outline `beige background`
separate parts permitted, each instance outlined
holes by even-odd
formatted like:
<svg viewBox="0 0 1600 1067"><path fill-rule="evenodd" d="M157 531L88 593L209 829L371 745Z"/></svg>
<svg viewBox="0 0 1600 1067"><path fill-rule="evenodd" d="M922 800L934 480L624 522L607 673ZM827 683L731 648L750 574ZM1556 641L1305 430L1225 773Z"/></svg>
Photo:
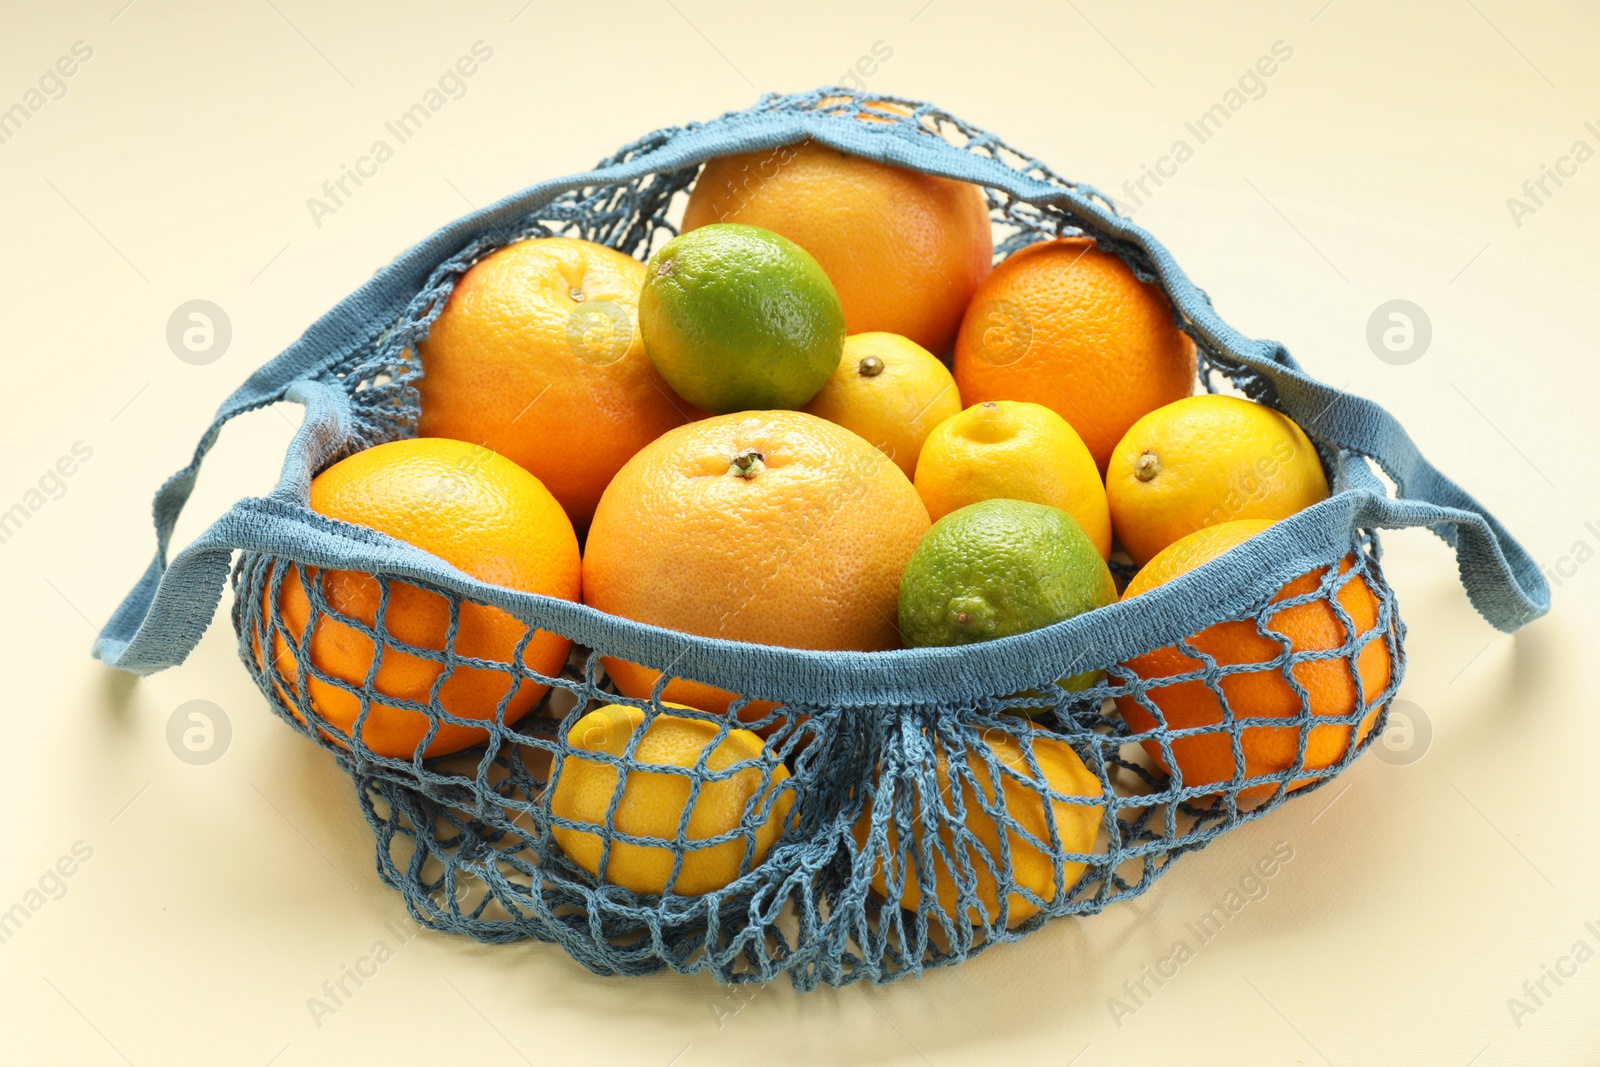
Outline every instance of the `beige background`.
<svg viewBox="0 0 1600 1067"><path fill-rule="evenodd" d="M754 14L703 0L602 4L318 4L303 0L7 5L0 41L0 108L12 104L77 40L94 54L0 151L5 392L0 432L0 511L81 440L94 454L0 551L7 827L0 865L0 910L20 901L73 845L92 854L0 949L1 1061L32 1064L553 1063L811 1063L1562 1064L1594 1063L1600 1039L1600 961L1585 962L1533 1012L1515 1018L1507 1001L1584 941L1600 949L1600 874L1592 800L1600 727L1593 671L1600 589L1593 322L1600 163L1588 163L1517 225L1505 202L1581 138L1600 149L1600 79L1592 60L1600 14L1576 3L1340 0L1218 5L924 1L795 5ZM1423 532L1388 538L1388 566L1412 633L1404 695L1432 725L1431 747L1409 766L1367 755L1341 781L1185 860L1143 898L913 983L798 995L785 985L732 995L703 978L596 979L544 944L492 948L429 933L410 941L337 1013L314 1022L306 1000L372 949L404 909L373 873L370 838L332 760L274 720L238 665L224 618L183 667L135 683L88 659L89 640L150 557L149 495L183 461L220 398L336 300L437 224L535 180L580 169L646 131L748 105L760 92L833 82L879 42L893 50L870 86L935 102L1115 195L1279 40L1294 56L1138 213L1241 329L1282 339L1315 374L1389 405L1433 457L1490 505L1563 580L1553 614L1512 639L1471 612L1444 547ZM316 226L305 204L478 39L494 57L350 202ZM1269 889L1119 1027L1107 1002L1280 840L1294 852ZM178 533L182 544L238 496L268 488L297 414L269 409L228 429ZM1409 366L1381 363L1364 340L1368 315L1392 297L1416 301L1433 322L1432 346ZM205 367L178 361L163 336L173 308L196 297L218 302L233 322L231 347ZM165 741L168 716L191 699L214 701L232 724L231 746L206 767L180 762Z"/></svg>

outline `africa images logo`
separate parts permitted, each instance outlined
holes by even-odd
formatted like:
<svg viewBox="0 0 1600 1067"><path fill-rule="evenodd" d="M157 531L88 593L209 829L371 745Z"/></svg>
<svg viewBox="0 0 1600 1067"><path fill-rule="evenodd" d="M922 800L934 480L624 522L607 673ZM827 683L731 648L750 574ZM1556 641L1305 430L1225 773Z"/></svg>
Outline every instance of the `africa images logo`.
<svg viewBox="0 0 1600 1067"><path fill-rule="evenodd" d="M1142 965L1137 975L1122 982L1121 994L1107 998L1107 1008L1118 1029L1146 1006L1164 986L1178 977L1183 967L1193 960L1199 951L1216 939L1231 922L1249 906L1265 900L1270 891L1270 882L1295 858L1295 850L1286 840L1272 845L1268 854L1263 855L1198 918L1185 924L1183 936L1176 939L1167 953L1153 961Z"/></svg>
<svg viewBox="0 0 1600 1067"><path fill-rule="evenodd" d="M6 144L19 134L25 124L51 102L60 100L67 95L69 88L67 80L77 74L82 64L88 63L95 54L92 46L80 39L70 46L70 54L63 54L39 76L35 84L24 91L16 102L7 107L0 104L0 145Z"/></svg>
<svg viewBox="0 0 1600 1067"><path fill-rule="evenodd" d="M469 81L494 55L494 48L481 39L470 45L469 54L463 54L426 89L421 97L384 126L387 137L378 137L369 147L368 152L357 157L353 165L341 164L338 176L324 181L320 197L314 195L307 199L306 204L314 225L320 229L326 216L335 214L351 200L357 191L378 174L379 167L393 159L399 147L411 140L431 118L453 100L459 100L467 94Z"/></svg>
<svg viewBox="0 0 1600 1067"><path fill-rule="evenodd" d="M1157 157L1153 165L1141 163L1139 176L1123 181L1122 190L1127 199L1119 205L1131 215L1144 206L1167 181L1177 177L1180 168L1195 157L1198 149L1220 133L1225 124L1252 102L1262 99L1269 92L1269 80L1295 56L1294 48L1284 40L1278 40L1271 45L1268 53L1260 55L1221 96L1193 120L1184 122L1184 134L1175 138L1166 154Z"/></svg>

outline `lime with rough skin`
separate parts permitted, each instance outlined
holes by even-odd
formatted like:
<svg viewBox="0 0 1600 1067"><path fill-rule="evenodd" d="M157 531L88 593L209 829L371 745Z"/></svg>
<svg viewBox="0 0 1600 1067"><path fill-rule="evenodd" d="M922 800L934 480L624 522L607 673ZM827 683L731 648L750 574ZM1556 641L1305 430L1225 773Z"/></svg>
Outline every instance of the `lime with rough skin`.
<svg viewBox="0 0 1600 1067"><path fill-rule="evenodd" d="M844 317L836 290L817 261L797 244L769 230L738 224L711 224L672 239L651 257L639 303L639 325L647 353L662 376L683 399L716 415L745 410L797 409L809 402L833 374L840 360L845 336Z"/></svg>
<svg viewBox="0 0 1600 1067"><path fill-rule="evenodd" d="M1111 572L1083 528L1066 512L1056 507L997 497L966 506L941 517L919 541L902 575L899 602L899 625L904 642L911 647L969 644L1028 632L1115 602L1118 598ZM1061 680L1061 686L1076 692L1095 684L1103 672L1093 669Z"/></svg>

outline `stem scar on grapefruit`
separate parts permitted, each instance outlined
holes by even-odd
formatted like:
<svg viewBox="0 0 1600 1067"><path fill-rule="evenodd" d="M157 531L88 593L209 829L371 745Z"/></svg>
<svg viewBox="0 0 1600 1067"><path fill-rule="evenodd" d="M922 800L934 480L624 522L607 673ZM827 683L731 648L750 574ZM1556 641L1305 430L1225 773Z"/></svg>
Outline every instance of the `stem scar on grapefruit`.
<svg viewBox="0 0 1600 1067"><path fill-rule="evenodd" d="M930 519L914 487L894 462L858 435L807 413L775 409L715 416L674 430L647 446L625 465L603 495L587 539L583 564L585 602L607 613L690 634L799 649L876 651L899 647L896 619L901 572ZM662 698L720 714L727 711L736 694L683 677L667 682ZM625 696L647 699L660 676L660 669L606 656L605 669ZM758 700L743 713L749 719L765 715L773 705Z"/></svg>
<svg viewBox="0 0 1600 1067"><path fill-rule="evenodd" d="M580 594L581 566L576 534L557 501L532 474L488 449L453 440L416 438L376 445L333 464L312 480L309 506L321 515L376 530L430 552L474 578L513 589L576 601ZM372 575L289 563L283 573L278 603L282 626L272 628L271 677L297 719L301 652L313 614L310 587L317 589L331 611L386 634L393 640L383 648L360 738L367 748L383 756L410 759L429 732L431 718L405 704L427 704L446 665L425 652L445 652L451 621L451 603L437 593L392 578L380 627L381 584ZM516 676L515 653L526 637L521 663L525 669L552 678L564 664L572 642L554 632L534 631L494 606L462 602L453 654L503 664L503 668L456 665L438 687L438 703L453 717L493 721L502 708L507 726L534 709L548 687ZM361 696L376 653L373 638L332 614L319 612L309 637L306 695L317 715L334 728L323 735L346 746L361 712ZM422 756L443 756L486 740L483 728L442 722ZM263 654L258 634L251 643L259 665Z"/></svg>
<svg viewBox="0 0 1600 1067"><path fill-rule="evenodd" d="M1198 652L1224 666L1261 665L1260 669L1225 674L1218 683L1234 718L1293 718L1301 715L1302 699L1276 663L1281 656L1337 650L1360 642L1354 655L1298 659L1290 669L1295 682L1306 690L1312 717L1350 717L1374 702L1389 685L1393 665L1388 633L1379 628L1380 600L1364 575L1350 573L1356 561L1348 555L1337 563L1342 582L1334 596L1355 629L1351 631L1327 599L1320 598L1281 608L1267 616L1263 633L1253 619L1216 623L1186 640ZM1302 727L1248 726L1238 730L1244 765L1237 764L1223 704L1205 681L1194 679L1151 687L1143 694L1173 731L1218 725L1219 729L1171 739L1170 746L1185 786L1225 786L1231 782L1285 771L1295 766ZM1272 520L1236 520L1204 528L1165 548L1136 575L1123 595L1125 600L1151 590L1215 558L1272 525ZM1309 727L1302 770L1316 772L1332 766L1369 734L1382 707L1372 707L1357 724L1337 723ZM1114 670L1148 682L1199 671L1207 664L1170 645L1129 660ZM1156 716L1134 695L1117 697L1117 708L1130 728L1142 733L1157 728ZM1273 604L1317 592L1328 572L1321 567L1289 582L1273 597ZM1240 789L1240 799L1271 796L1279 786L1269 781ZM1148 755L1171 774L1157 738L1140 741ZM1321 779L1317 774L1291 780L1287 789L1294 790Z"/></svg>

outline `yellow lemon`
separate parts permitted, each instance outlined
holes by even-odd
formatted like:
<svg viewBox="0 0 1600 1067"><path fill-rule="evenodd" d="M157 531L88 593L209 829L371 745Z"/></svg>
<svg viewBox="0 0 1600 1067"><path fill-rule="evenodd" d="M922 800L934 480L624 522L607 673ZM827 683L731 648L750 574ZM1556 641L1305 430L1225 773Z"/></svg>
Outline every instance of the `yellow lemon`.
<svg viewBox="0 0 1600 1067"><path fill-rule="evenodd" d="M901 335L884 332L870 332L847 336L841 360L831 378L803 410L837 424L861 436L892 458L909 478L913 477L924 441L935 426L962 410L959 392L950 371L928 350Z"/></svg>
<svg viewBox="0 0 1600 1067"><path fill-rule="evenodd" d="M993 923L999 917L999 888L988 864L1004 872L1000 841L1001 825L981 805L994 809L1003 801L1006 818L1014 821L1031 837L1047 844L1051 839L1045 789L1065 796L1094 797L1102 795L1102 784L1067 743L1036 731L1029 739L1044 781L1035 778L1018 738L993 729L971 749L966 761L983 800L963 774L958 773L965 826L976 840L963 842L962 850L976 877L975 891L984 913L970 907L965 918L974 925ZM915 911L923 900L916 873L925 851L932 851L937 904L949 918L958 922L958 886L946 856L958 855L954 834L946 824L955 818L949 762L943 747L935 744L938 797L916 797L913 806L912 838L903 861L898 859L899 835L891 819L886 829L886 854L904 885L900 900L902 908ZM1051 854L1009 827L1006 832L1013 882L1048 902L1055 894L1055 862ZM1103 806L1048 799L1063 852L1090 854L1094 849L1103 813ZM1037 912L1038 907L1013 891L1009 896L1008 926L1019 925ZM880 853L871 883L875 893L888 897L885 853ZM923 845L924 817L937 819L943 849ZM853 831L858 846L866 847L873 811L868 804ZM1087 864L1063 860L1063 887L1070 889ZM1001 772L1000 796L996 792L987 757L992 755Z"/></svg>
<svg viewBox="0 0 1600 1067"><path fill-rule="evenodd" d="M605 870L600 871L604 842L600 834L557 825L551 833L567 857L594 876L641 894L699 895L721 889L760 863L787 824L794 792L779 788L790 774L780 761L762 760L763 740L747 729L730 729L719 743L720 726L710 721L660 714L653 719L632 753L633 764L688 769L703 763L714 779L703 782L686 821L692 777L682 773L628 770L610 825L619 834L678 842L682 849L613 840ZM622 771L616 764L573 754L565 757L551 804L551 814L565 820L605 827ZM568 744L579 751L621 758L646 716L637 706L607 705L582 717L568 733ZM697 847L691 843L722 836L743 827L744 832L728 841ZM682 869L672 878L678 850L682 852Z"/></svg>
<svg viewBox="0 0 1600 1067"><path fill-rule="evenodd" d="M1030 402L1000 400L976 404L937 425L924 443L913 480L933 521L966 505L989 499L1007 498L1059 508L1076 519L1103 559L1110 555L1112 527L1105 491L1092 455L1070 423L1048 408Z"/></svg>
<svg viewBox="0 0 1600 1067"><path fill-rule="evenodd" d="M1280 520L1328 497L1329 486L1316 449L1298 425L1278 411L1244 399L1220 395L1199 395L1170 403L1140 418L1115 447L1107 469L1106 489L1115 535L1135 562L1142 566L1167 546L1192 533L1223 522L1244 519Z"/></svg>

